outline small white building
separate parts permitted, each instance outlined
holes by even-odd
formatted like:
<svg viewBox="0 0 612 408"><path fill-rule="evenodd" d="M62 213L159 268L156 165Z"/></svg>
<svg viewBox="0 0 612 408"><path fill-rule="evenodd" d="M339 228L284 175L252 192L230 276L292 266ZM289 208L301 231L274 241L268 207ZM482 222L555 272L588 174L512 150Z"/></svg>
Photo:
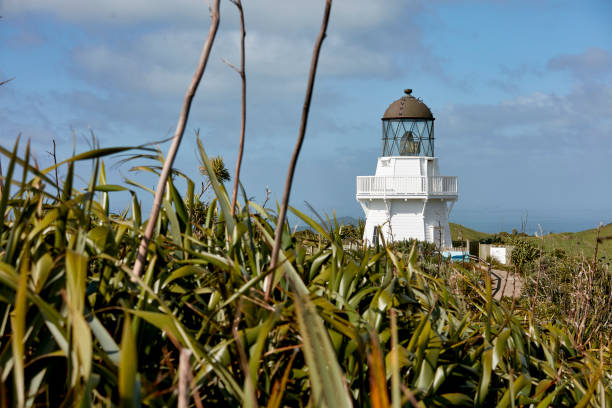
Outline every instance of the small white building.
<svg viewBox="0 0 612 408"><path fill-rule="evenodd" d="M378 241L379 230L387 241L401 241L413 238L434 243L440 248L452 247L448 220L451 209L458 198L457 176L441 176L437 159L434 155L434 118L429 108L420 100L411 95L412 90L407 89L404 96L391 104L382 116L382 156L378 158L375 176L357 176L357 192L356 197L365 212L366 218L364 241L371 246Z"/></svg>

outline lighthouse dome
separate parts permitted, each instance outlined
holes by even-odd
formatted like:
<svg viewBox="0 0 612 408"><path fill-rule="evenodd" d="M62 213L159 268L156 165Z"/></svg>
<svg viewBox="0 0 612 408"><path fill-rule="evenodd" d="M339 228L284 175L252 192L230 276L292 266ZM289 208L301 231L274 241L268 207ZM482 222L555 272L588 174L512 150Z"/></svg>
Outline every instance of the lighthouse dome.
<svg viewBox="0 0 612 408"><path fill-rule="evenodd" d="M383 116L382 120L397 119L420 119L433 120L434 118L429 108L425 103L411 95L412 90L407 88L404 92L406 95L392 103L386 110Z"/></svg>

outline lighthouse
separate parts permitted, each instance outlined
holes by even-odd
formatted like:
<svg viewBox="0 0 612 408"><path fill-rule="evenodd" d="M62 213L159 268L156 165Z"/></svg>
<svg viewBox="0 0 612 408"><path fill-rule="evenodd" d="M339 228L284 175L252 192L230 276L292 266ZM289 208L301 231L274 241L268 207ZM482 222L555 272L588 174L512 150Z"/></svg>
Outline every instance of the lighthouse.
<svg viewBox="0 0 612 408"><path fill-rule="evenodd" d="M378 158L375 176L358 176L356 197L366 216L364 240L370 246L378 242L381 233L387 242L415 239L435 243L438 248L451 248L452 244L448 221L451 210L458 197L458 182L456 176L441 176L439 168L439 159L435 156L434 143L434 118L430 109L422 100L413 96L411 89L406 89L402 97L389 105L382 118L382 155Z"/></svg>

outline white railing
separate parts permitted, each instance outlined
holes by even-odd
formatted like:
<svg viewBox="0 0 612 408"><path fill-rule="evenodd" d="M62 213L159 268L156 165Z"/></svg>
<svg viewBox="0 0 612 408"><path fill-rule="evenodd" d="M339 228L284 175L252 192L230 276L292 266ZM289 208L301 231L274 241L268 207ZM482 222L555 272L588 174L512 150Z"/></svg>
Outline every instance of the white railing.
<svg viewBox="0 0 612 408"><path fill-rule="evenodd" d="M457 195L457 176L436 176L432 177L410 176L361 176L357 178L357 195L368 196L400 196L423 195Z"/></svg>

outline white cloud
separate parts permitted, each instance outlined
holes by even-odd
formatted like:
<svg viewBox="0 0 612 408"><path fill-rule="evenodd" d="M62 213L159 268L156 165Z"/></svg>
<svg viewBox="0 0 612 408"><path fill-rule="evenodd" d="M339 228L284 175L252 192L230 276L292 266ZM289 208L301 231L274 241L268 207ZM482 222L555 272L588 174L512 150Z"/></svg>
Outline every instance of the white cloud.
<svg viewBox="0 0 612 408"><path fill-rule="evenodd" d="M593 86L581 84L577 85L566 94L536 92L505 100L497 104L459 105L450 105L440 113L438 129L444 135L451 135L448 141L444 140L445 136L441 136L442 143L451 145L455 148L467 145L476 146L493 154L512 154L523 158L550 154L588 152L595 148L612 150L612 144L608 136L612 128L612 86Z"/></svg>
<svg viewBox="0 0 612 408"><path fill-rule="evenodd" d="M564 54L550 59L548 63L548 68L555 71L562 70L567 70L574 76L579 79L588 81L598 79L612 74L612 52L598 47L587 48L583 53L577 54Z"/></svg>
<svg viewBox="0 0 612 408"><path fill-rule="evenodd" d="M145 34L129 42L120 44L104 44L78 49L75 53L75 60L82 70L82 75L102 85L119 87L124 89L143 91L158 95L182 93L190 80L200 52L205 34L202 30L185 30L166 29ZM264 82L266 88L287 88L287 83L298 82L301 86L308 71L314 40L303 36L282 36L254 30L249 32L246 43L247 72L249 79L256 83ZM393 62L388 54L349 41L340 35L331 33L324 44L318 72L320 77L331 76L341 76L345 77L365 75L386 76L394 70ZM229 31L218 35L204 80L209 92L220 94L238 80L233 71L219 61L224 58L238 66L239 32Z"/></svg>
<svg viewBox="0 0 612 408"><path fill-rule="evenodd" d="M165 19L182 19L186 20L201 19L207 17L208 13L204 2L200 0L159 1L155 2L146 0L132 0L128 1L118 0L112 0L92 2L86 2L75 0L60 0L51 2L46 0L5 0L3 13L7 15L34 12L40 12L47 13L68 21L86 23L130 23Z"/></svg>
<svg viewBox="0 0 612 408"><path fill-rule="evenodd" d="M98 1L58 0L51 2L47 0L5 0L3 4L3 13L7 15L34 12L47 13L68 21L78 23L129 24L147 22L182 23L188 24L202 21L208 18L207 2L200 0L175 0L171 1L153 0L114 0ZM324 6L324 1L315 2L311 1L289 0L282 1L272 0L260 0L256 1L244 1L247 28L252 24L257 25L262 22L271 28L299 30L312 27L313 23L320 23ZM336 0L332 7L332 23L335 28L350 30L382 25L395 17L401 9L417 7L417 1L393 0L381 1L363 0ZM235 21L235 7L226 1L221 1L222 23L227 15Z"/></svg>

